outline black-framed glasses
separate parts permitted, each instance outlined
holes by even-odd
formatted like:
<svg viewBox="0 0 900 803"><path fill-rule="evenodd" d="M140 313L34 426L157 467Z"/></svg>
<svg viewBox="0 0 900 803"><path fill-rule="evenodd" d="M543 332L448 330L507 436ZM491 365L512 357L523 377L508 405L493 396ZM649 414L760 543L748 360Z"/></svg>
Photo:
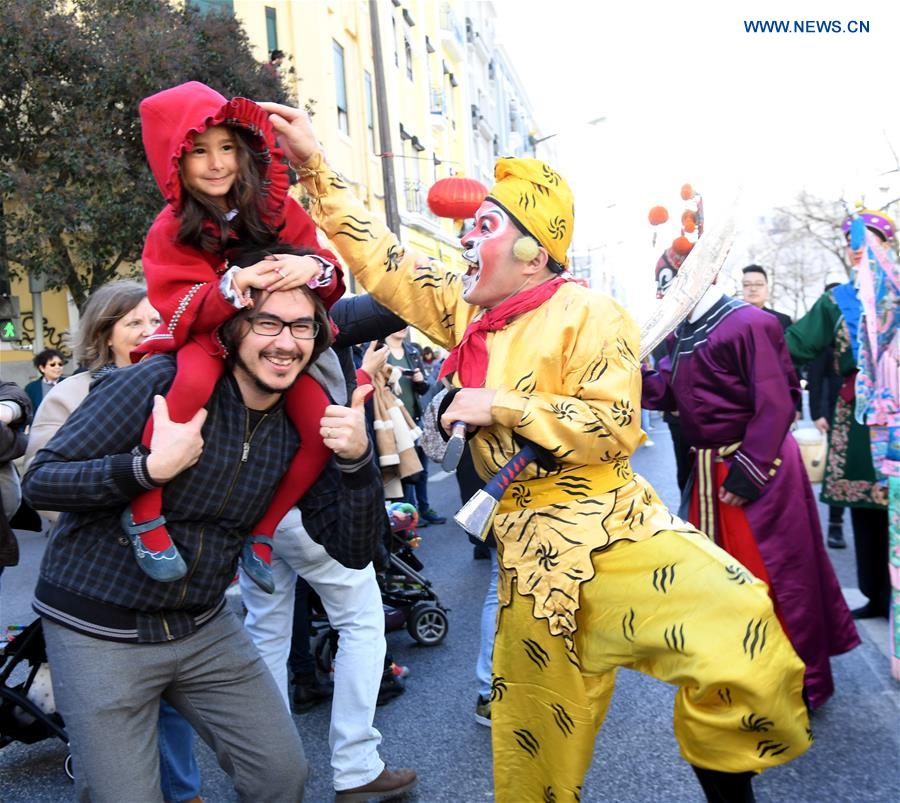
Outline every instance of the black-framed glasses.
<svg viewBox="0 0 900 803"><path fill-rule="evenodd" d="M299 340L310 340L315 338L318 333L320 325L317 321L310 319L303 319L289 322L273 317L257 317L250 319L250 325L253 332L261 336L274 337L280 335L284 328L288 327L293 338Z"/></svg>

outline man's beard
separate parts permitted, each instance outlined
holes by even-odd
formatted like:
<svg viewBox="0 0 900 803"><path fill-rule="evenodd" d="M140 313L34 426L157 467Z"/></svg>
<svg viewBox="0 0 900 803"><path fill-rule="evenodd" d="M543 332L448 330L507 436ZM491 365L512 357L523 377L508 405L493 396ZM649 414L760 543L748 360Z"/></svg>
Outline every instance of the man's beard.
<svg viewBox="0 0 900 803"><path fill-rule="evenodd" d="M303 374L308 365L302 368L289 386L280 388L275 388L267 384L254 372L249 367L238 352L235 352L234 358L236 367L240 367L246 376L251 379L258 390L268 394L281 394L285 393L292 388Z"/></svg>

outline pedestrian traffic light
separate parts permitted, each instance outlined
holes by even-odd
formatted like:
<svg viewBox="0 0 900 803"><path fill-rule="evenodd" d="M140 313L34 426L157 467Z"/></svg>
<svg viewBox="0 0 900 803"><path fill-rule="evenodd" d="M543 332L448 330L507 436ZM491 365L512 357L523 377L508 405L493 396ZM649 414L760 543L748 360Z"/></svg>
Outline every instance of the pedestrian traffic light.
<svg viewBox="0 0 900 803"><path fill-rule="evenodd" d="M0 296L0 342L19 342L21 339L21 321L18 298L10 296Z"/></svg>

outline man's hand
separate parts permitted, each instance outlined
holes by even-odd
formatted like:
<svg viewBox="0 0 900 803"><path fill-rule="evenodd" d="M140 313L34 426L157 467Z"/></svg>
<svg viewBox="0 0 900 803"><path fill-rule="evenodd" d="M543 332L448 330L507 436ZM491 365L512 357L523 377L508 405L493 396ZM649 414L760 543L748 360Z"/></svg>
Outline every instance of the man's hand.
<svg viewBox="0 0 900 803"><path fill-rule="evenodd" d="M369 446L365 422L364 404L367 397L373 389L373 385L363 385L354 390L350 406L329 405L320 423L320 432L326 445L338 456L346 460L356 460L364 456Z"/></svg>
<svg viewBox="0 0 900 803"><path fill-rule="evenodd" d="M410 377L413 382L417 383L421 383L425 381L424 375L421 370L415 369Z"/></svg>
<svg viewBox="0 0 900 803"><path fill-rule="evenodd" d="M828 420L824 417L820 417L815 419L813 423L817 430L826 435L829 430Z"/></svg>
<svg viewBox="0 0 900 803"><path fill-rule="evenodd" d="M452 401L442 416L440 422L441 426L447 433L451 432L454 421L461 421L467 424L470 431L478 427L489 426L494 423L492 408L496 390L481 388L464 388L455 394Z"/></svg>
<svg viewBox="0 0 900 803"><path fill-rule="evenodd" d="M196 463L202 454L203 447L202 428L207 416L207 409L200 409L189 422L182 424L170 421L167 404L163 396L158 395L154 397L153 415L153 431L150 447L150 454L147 459L147 470L152 480L157 483L166 483Z"/></svg>
<svg viewBox="0 0 900 803"><path fill-rule="evenodd" d="M739 496L728 491L724 487L720 487L718 496L720 501L726 504L737 507L743 506L748 502L747 498Z"/></svg>
<svg viewBox="0 0 900 803"><path fill-rule="evenodd" d="M305 111L281 104L266 102L261 102L257 104L270 114L270 120L278 136L278 140L288 159L292 165L299 166L320 148L308 114Z"/></svg>

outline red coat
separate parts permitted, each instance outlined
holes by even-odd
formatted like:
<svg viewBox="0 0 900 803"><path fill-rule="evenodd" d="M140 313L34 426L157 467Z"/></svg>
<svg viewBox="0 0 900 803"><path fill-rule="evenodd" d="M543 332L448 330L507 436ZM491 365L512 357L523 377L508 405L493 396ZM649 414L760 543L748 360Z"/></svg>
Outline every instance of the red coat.
<svg viewBox="0 0 900 803"><path fill-rule="evenodd" d="M319 248L315 225L302 207L287 194L289 185L288 170L265 111L255 103L243 98L227 99L202 83L189 82L144 99L140 107L144 145L150 167L167 204L157 217L147 235L142 256L142 264L148 287L148 298L165 321L157 331L132 353L137 360L145 354L171 351L180 347L191 337L200 340L211 354L224 354L216 330L238 311L219 291L219 279L227 268L224 254L208 252L177 242L183 191L178 171L180 157L191 147L191 136L218 124L241 127L255 135L253 151L262 173L261 217L269 225L282 226L278 239L291 245L307 247L336 266L332 283L317 290L327 307L343 295L345 289L337 259L330 251Z"/></svg>

